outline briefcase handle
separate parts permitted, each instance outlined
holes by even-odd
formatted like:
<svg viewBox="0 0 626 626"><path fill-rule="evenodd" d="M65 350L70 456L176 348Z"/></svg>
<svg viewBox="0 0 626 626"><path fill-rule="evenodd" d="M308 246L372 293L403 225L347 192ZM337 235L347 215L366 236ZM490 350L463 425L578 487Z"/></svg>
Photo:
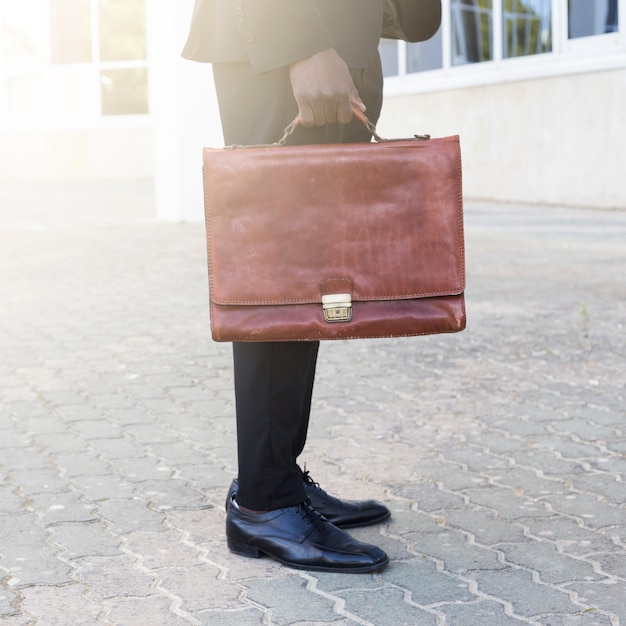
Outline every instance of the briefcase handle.
<svg viewBox="0 0 626 626"><path fill-rule="evenodd" d="M358 107L353 104L352 109L353 115L362 122L365 127L369 131L376 142L381 142L386 140L382 138L378 135L375 126ZM290 124L285 128L283 136L277 143L278 145L282 146L286 144L288 138L301 123L300 113L298 114Z"/></svg>
<svg viewBox="0 0 626 626"><path fill-rule="evenodd" d="M363 111L355 105L353 104L352 108L353 114L357 119L361 121L368 131L369 131L376 142L399 141L396 139L386 139L381 137L377 132L376 126L369 120ZM276 145L282 146L286 145L288 138L301 123L300 115L298 114L290 124L286 127L283 135ZM425 134L423 135L415 135L410 139L430 139L430 135Z"/></svg>
<svg viewBox="0 0 626 626"><path fill-rule="evenodd" d="M426 134L418 135L417 133L410 138L392 139L382 138L377 132L376 127L359 108L353 105L353 115L362 122L365 127L369 131L376 142L406 141L418 139L419 140L426 140L430 139L430 135ZM253 148L277 146L285 146L289 137L302 122L299 113L290 124L285 128L284 133L280 140L272 144L249 144L245 145L233 144L224 147L230 151L232 149Z"/></svg>

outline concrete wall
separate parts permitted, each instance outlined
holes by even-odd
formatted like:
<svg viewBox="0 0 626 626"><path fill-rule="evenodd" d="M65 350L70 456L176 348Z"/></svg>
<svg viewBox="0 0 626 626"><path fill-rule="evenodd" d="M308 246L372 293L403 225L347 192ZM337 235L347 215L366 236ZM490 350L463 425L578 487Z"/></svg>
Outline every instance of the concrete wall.
<svg viewBox="0 0 626 626"><path fill-rule="evenodd" d="M464 191L468 198L530 203L611 208L626 208L626 117L623 106L626 101L626 69L621 69L499 84L408 96L387 97L379 125L380 134L391 137L422 133L438 136L457 134L461 136L464 165Z"/></svg>
<svg viewBox="0 0 626 626"><path fill-rule="evenodd" d="M10 130L0 133L0 180L21 180L50 181L98 179L131 179L152 177L154 173L154 164L152 130L145 122L137 126L110 128L39 130Z"/></svg>

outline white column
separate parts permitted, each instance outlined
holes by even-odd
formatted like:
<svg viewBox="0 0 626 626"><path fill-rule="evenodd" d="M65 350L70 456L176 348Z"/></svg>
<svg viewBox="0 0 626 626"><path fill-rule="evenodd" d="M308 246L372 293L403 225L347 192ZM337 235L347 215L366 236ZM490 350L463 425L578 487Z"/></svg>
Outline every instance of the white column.
<svg viewBox="0 0 626 626"><path fill-rule="evenodd" d="M158 218L171 221L199 221L203 219L202 166L202 146L223 146L218 110L213 87L210 65L188 61L180 56L185 42L194 4L193 0L179 0L175 1L149 0L146 2L148 42L150 109L153 131L156 213Z"/></svg>

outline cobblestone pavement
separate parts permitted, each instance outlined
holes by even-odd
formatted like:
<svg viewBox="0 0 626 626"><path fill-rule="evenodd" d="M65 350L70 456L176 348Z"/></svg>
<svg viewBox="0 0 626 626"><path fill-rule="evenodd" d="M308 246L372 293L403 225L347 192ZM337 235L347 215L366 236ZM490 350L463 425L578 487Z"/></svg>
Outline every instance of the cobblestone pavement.
<svg viewBox="0 0 626 626"><path fill-rule="evenodd" d="M310 441L304 460L315 479L330 491L347 497L376 497L386 502L394 513L388 525L352 531L358 538L379 544L391 557L390 567L375 575L335 575L291 571L269 560L232 556L225 545L223 499L235 471L230 346L210 342L208 327L203 225L158 223L149 217L151 195L146 183L118 185L0 186L0 621L2 626L49 625L234 625L515 626L626 626L626 338L626 213L468 203L466 209L468 330L458 335L324 344L321 350Z"/></svg>

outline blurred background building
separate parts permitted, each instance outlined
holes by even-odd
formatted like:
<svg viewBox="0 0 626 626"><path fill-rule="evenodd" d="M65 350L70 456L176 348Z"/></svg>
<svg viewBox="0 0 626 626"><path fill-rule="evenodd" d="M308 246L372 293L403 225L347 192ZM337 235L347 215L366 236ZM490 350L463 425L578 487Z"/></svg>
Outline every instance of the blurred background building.
<svg viewBox="0 0 626 626"><path fill-rule="evenodd" d="M626 186L622 180L626 156L626 0L443 0L443 24L435 37L420 45L383 40L381 50L386 78L386 102L379 126L380 134L393 137L421 133L462 135L466 196L475 199L612 208L626 208ZM209 67L180 59L194 0L0 0L0 180L29 181L146 179L155 182L155 213L163 219L202 219L200 152L202 145L220 146L222 141Z"/></svg>

